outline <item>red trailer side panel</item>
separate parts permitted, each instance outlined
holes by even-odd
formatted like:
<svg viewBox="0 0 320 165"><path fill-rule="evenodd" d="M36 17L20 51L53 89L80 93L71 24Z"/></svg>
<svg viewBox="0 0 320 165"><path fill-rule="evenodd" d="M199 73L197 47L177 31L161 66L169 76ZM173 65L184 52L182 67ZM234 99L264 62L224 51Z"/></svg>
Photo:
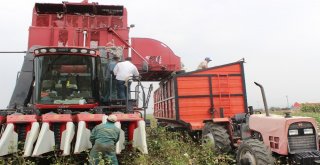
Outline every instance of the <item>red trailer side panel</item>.
<svg viewBox="0 0 320 165"><path fill-rule="evenodd" d="M174 84L173 78L165 83L160 84L160 88L157 89L154 93L154 115L159 118L165 118L174 120L176 119L176 115L175 106L176 106L175 101L174 87L173 82Z"/></svg>
<svg viewBox="0 0 320 165"><path fill-rule="evenodd" d="M243 65L243 61L229 64L196 71L178 75L169 80L161 85L159 89L155 92L156 97L155 98L155 112L154 114L156 118L168 119L172 120L173 119L190 125L192 129L202 129L203 125L203 121L213 119L211 118L232 117L236 114L247 112L247 103ZM157 103L167 102L173 99L175 106L173 107L159 104ZM174 84L172 89L165 88L169 83ZM176 116L168 115L170 111ZM172 93L170 98L167 93Z"/></svg>

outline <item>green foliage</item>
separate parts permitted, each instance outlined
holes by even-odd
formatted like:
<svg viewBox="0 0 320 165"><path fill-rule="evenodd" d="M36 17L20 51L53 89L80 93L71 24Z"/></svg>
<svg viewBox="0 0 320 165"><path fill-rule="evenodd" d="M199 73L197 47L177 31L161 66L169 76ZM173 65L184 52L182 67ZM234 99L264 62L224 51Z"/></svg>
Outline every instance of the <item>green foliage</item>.
<svg viewBox="0 0 320 165"><path fill-rule="evenodd" d="M147 131L148 136L147 139L149 153L146 156L136 151L132 151L128 156L124 156L119 159L122 164L147 165L168 165L166 164L175 165L201 165L230 164L235 163L233 157L229 155L219 155L215 153L211 150L211 146L207 145L202 145L201 143L193 141L187 133L183 132L172 132L168 131L164 128L148 128Z"/></svg>
<svg viewBox="0 0 320 165"><path fill-rule="evenodd" d="M18 144L18 148L17 152L14 152L14 146L11 146L10 151L12 154L4 156L5 157L0 157L0 165L30 165L43 164L62 165L66 165L83 164L87 162L87 153L79 159L79 155L75 156L74 155L70 156L61 156L61 151L56 150L56 147L54 147L54 152L46 156L36 157L23 157L23 143L19 142Z"/></svg>
<svg viewBox="0 0 320 165"><path fill-rule="evenodd" d="M300 111L301 110L303 112L320 112L320 104L302 104L301 107Z"/></svg>
<svg viewBox="0 0 320 165"><path fill-rule="evenodd" d="M293 111L281 111L273 112L273 114L282 115L284 115L284 112L291 112L291 115L294 116L312 117L313 118L317 121L319 127L320 127L319 122L320 124L320 113L316 112L304 112L301 110L295 110Z"/></svg>
<svg viewBox="0 0 320 165"><path fill-rule="evenodd" d="M103 156L104 155L100 152L97 154L99 154L98 158L97 159L97 160L96 160L93 158L88 160L91 164L95 164L96 161L97 161L98 165L109 165L111 162L111 160Z"/></svg>
<svg viewBox="0 0 320 165"><path fill-rule="evenodd" d="M317 120L317 122L319 126L320 120L320 113L316 112L307 112L295 111L295 112L291 114L294 116L300 116L311 117L315 118L316 122Z"/></svg>
<svg viewBox="0 0 320 165"><path fill-rule="evenodd" d="M0 165L33 165L37 164L35 162L30 160L27 158L23 157L23 153L21 149L19 148L23 148L23 146L24 144L20 142L16 145L14 145L12 141L10 142L12 143L9 147L9 152L12 153L11 155L3 157L0 157ZM15 149L17 146L18 148L17 152L15 152Z"/></svg>

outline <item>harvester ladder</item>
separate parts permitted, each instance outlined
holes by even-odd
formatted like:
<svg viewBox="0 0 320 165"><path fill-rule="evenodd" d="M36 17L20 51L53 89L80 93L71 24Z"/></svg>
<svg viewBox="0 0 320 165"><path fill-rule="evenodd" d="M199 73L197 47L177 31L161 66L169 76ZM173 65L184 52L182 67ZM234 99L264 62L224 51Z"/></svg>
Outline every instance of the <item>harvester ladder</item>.
<svg viewBox="0 0 320 165"><path fill-rule="evenodd" d="M218 74L218 83L219 97L219 106L221 107L222 103L221 96L222 98L221 91L221 85L220 78L220 74Z"/></svg>
<svg viewBox="0 0 320 165"><path fill-rule="evenodd" d="M230 109L231 107L231 96L230 91L229 80L229 76L228 74L224 75L222 75L218 74L218 80L219 98L220 108L227 107ZM228 104L227 105L223 102L221 102L225 100L226 99L222 99L223 95L227 95L228 99L226 100L228 100ZM226 94L222 94L222 90L221 90L222 88L220 87L225 87L227 88L227 92ZM226 77L226 83L225 81L225 80L221 80L221 77ZM219 114L220 116L222 115L220 114ZM221 113L220 111L219 113ZM225 85L226 84L226 87Z"/></svg>
<svg viewBox="0 0 320 165"><path fill-rule="evenodd" d="M227 75L227 86L228 94L228 98L229 106L228 104L229 108L230 110L231 108L231 99L230 88L229 84L230 86L229 79L229 75Z"/></svg>

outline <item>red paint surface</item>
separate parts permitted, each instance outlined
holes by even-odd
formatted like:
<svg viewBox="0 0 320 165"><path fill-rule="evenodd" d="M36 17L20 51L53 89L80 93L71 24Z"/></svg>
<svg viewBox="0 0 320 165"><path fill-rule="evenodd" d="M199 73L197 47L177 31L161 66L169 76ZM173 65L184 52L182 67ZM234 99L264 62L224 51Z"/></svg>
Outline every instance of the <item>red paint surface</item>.
<svg viewBox="0 0 320 165"><path fill-rule="evenodd" d="M126 8L123 8L123 15L121 16L93 15L95 16L81 14L79 15L65 13L60 15L47 13L37 13L37 8L35 7L33 11L32 25L29 28L28 48L37 45L48 47L78 47L95 48L98 46L107 46L113 45L123 47L123 54L124 58L128 57L128 51L130 47L129 40L129 30L127 20L127 12ZM176 56L168 46L161 42L153 39L145 38L131 38L132 56L132 61L142 73L143 62L148 65L148 72L143 74L142 80L151 81L157 81L161 78L165 78L175 71L179 71L181 67L180 57ZM68 2L64 4L65 7L72 6L78 6L85 8L94 6L99 7L100 5L93 3L70 3ZM87 33L84 41L84 31Z"/></svg>
<svg viewBox="0 0 320 165"><path fill-rule="evenodd" d="M41 116L42 122L54 123L55 122L72 122L73 120L73 118L71 114L45 114Z"/></svg>
<svg viewBox="0 0 320 165"><path fill-rule="evenodd" d="M103 114L76 114L75 117L75 122L83 121L88 122L102 122L102 117L105 115Z"/></svg>
<svg viewBox="0 0 320 165"><path fill-rule="evenodd" d="M137 129L137 122L130 122L128 126L128 140L129 142L133 140L134 130L136 127Z"/></svg>
<svg viewBox="0 0 320 165"><path fill-rule="evenodd" d="M38 120L38 116L34 115L11 115L7 116L7 123L28 123L37 122Z"/></svg>
<svg viewBox="0 0 320 165"><path fill-rule="evenodd" d="M136 114L112 114L115 115L117 116L117 121L136 121L143 120L143 119L139 113L134 113Z"/></svg>

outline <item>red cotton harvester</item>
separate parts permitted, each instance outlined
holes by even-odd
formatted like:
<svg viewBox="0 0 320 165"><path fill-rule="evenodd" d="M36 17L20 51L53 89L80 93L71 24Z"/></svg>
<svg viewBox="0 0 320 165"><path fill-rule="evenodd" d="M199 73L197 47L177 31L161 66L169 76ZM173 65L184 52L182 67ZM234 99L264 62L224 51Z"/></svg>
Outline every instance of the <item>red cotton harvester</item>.
<svg viewBox="0 0 320 165"><path fill-rule="evenodd" d="M32 24L29 29L28 49L26 56L7 110L1 111L0 122L2 129L0 140L0 156L11 154L21 148L25 157L31 156L35 157L55 151L63 155L78 154L92 147L89 139L91 130L94 126L106 120L109 114L115 114L118 118L117 127L122 128L120 139L116 147L116 152L119 153L125 148L135 147L143 153L148 153L146 141L145 124L145 115L150 94L146 97L141 81L153 81L161 79L180 69L180 59L164 44L156 40L145 38L129 38L129 28L127 22L127 10L124 6L104 5L85 2L75 3L64 2L56 4L50 3L36 3L33 10ZM126 57L132 57L132 61L137 67L141 75L140 79L130 78L138 83L135 89L126 91L133 98L121 99L114 98L112 76L107 69L113 56L118 56L123 61ZM139 105L139 97L143 98L142 105Z"/></svg>

